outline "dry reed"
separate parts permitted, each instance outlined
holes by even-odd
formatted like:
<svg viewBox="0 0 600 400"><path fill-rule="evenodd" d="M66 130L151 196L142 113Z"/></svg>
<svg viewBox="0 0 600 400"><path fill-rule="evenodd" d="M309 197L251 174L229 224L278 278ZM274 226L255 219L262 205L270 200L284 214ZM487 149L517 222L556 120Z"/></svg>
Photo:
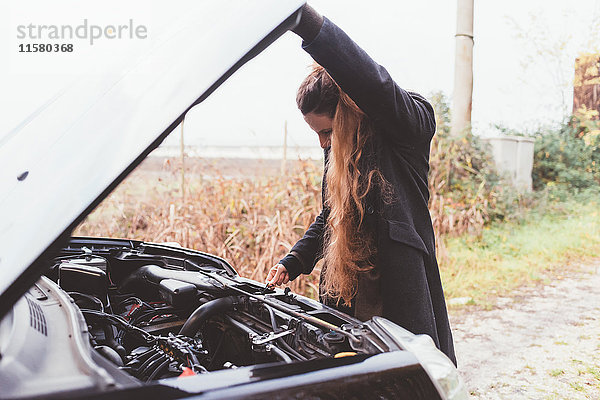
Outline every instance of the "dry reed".
<svg viewBox="0 0 600 400"><path fill-rule="evenodd" d="M264 176L251 176L247 172L235 173L236 177L225 177L213 166L204 165L202 171L186 171L187 183L184 203L177 184L178 167L167 160L163 166L152 171L144 164L129 177L75 230L74 235L119 237L154 242L177 242L183 246L214 254L228 260L241 275L259 281L264 281L269 268L285 255L313 221L321 207L321 166L313 162L299 162L289 166L286 176L271 173ZM445 141L436 139L432 145L430 181L430 208L434 227L438 236L438 256L442 268L447 254L439 235L456 234L472 231L479 232L488 218L486 210L493 198L482 181L474 190L461 189L460 196L452 192L457 186L449 181L460 182L472 179L477 172L465 157L456 153L464 143L449 147ZM318 267L313 273L291 283L292 290L314 298L318 292ZM212 175L207 178L204 174L207 168Z"/></svg>

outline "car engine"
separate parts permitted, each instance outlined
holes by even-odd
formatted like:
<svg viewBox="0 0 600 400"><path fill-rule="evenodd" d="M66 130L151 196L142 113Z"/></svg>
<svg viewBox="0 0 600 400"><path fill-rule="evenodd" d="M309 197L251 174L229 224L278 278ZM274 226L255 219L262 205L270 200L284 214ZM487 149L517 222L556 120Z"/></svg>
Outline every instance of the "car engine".
<svg viewBox="0 0 600 400"><path fill-rule="evenodd" d="M145 244L133 246L98 245L76 241L52 261L52 267L47 275L69 295L85 319L91 346L107 360L140 381L145 381L207 373L212 371L273 362L291 363L297 361L380 353L388 350L377 336L358 321L307 298L279 289L271 290L256 282L239 277L225 261L211 255L158 245Z"/></svg>

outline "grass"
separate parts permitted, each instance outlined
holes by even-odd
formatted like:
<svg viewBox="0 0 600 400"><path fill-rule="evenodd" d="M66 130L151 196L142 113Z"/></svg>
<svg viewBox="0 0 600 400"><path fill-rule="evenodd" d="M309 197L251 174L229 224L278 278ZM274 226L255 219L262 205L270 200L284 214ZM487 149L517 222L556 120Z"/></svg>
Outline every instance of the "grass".
<svg viewBox="0 0 600 400"><path fill-rule="evenodd" d="M544 399L563 399L582 398L597 399L600 386L600 370L596 361L588 362L575 359L571 360L572 366L565 366L548 370L547 372L549 376L556 378L556 382L552 383L548 382L548 389L552 386L553 392L548 394Z"/></svg>
<svg viewBox="0 0 600 400"><path fill-rule="evenodd" d="M440 259L442 279L447 297L470 297L476 303L485 307L493 297L504 294L522 285L537 282L545 283L550 279L561 279L570 273L569 265L600 257L600 217L599 206L597 202L584 197L540 206L531 210L518 221L501 223L497 222L485 227L479 236L466 235L444 238L445 256Z"/></svg>
<svg viewBox="0 0 600 400"><path fill-rule="evenodd" d="M560 376L558 375L563 375L565 373L564 370L560 369L554 369L550 371L550 376L555 377Z"/></svg>

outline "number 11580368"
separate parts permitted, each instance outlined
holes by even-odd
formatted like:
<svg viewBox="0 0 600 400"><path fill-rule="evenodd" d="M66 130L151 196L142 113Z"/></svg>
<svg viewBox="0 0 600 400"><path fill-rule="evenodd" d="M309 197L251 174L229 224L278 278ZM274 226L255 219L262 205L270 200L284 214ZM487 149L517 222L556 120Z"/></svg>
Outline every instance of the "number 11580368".
<svg viewBox="0 0 600 400"><path fill-rule="evenodd" d="M35 43L31 44L19 44L19 53L31 53L54 52L73 52L73 44L50 44L39 43L41 44Z"/></svg>

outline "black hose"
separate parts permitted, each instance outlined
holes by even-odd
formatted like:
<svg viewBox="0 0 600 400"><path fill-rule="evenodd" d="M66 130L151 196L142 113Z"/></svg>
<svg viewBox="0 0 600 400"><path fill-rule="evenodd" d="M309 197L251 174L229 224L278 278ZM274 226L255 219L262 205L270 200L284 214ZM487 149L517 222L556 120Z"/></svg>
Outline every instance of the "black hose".
<svg viewBox="0 0 600 400"><path fill-rule="evenodd" d="M298 318L313 325L319 326L335 332L347 337L352 342L350 343L360 344L361 340L349 332L329 322L320 319L312 315L293 310L284 305L275 302L267 298L266 296L253 293L232 285L232 280L219 275L202 270L200 266L189 260L185 260L190 264L198 268L197 272L218 282L220 286L214 285L220 289L225 290L229 289L236 292L240 293L245 296L255 299L274 308L284 312L287 314Z"/></svg>
<svg viewBox="0 0 600 400"><path fill-rule="evenodd" d="M269 305L265 304L263 304L263 306L269 313L271 323L274 334L279 332L279 328L278 328L275 315L273 309Z"/></svg>
<svg viewBox="0 0 600 400"><path fill-rule="evenodd" d="M138 372L140 380L141 379L146 376L151 374L152 370L153 371L161 365L162 365L164 361L169 361L169 357L166 355L161 355L160 357L154 360L147 365L144 369L139 372Z"/></svg>
<svg viewBox="0 0 600 400"><path fill-rule="evenodd" d="M74 295L91 301L98 305L99 305L100 309L99 311L104 312L104 306L101 300L94 296L79 292L73 291L69 291L71 292L66 292L72 297Z"/></svg>
<svg viewBox="0 0 600 400"><path fill-rule="evenodd" d="M124 365L123 361L121 357L117 352L117 351L110 347L105 345L101 345L99 346L95 346L94 349L104 357L112 362L119 367L123 367Z"/></svg>
<svg viewBox="0 0 600 400"><path fill-rule="evenodd" d="M138 369L137 367L137 373L140 378L143 376L142 374L145 369L152 363L156 360L163 357L164 353L158 351L150 357L145 361L142 364Z"/></svg>
<svg viewBox="0 0 600 400"><path fill-rule="evenodd" d="M281 359L286 363L291 363L293 362L291 358L283 351L277 347L273 345L270 345L268 349L272 353L277 356Z"/></svg>
<svg viewBox="0 0 600 400"><path fill-rule="evenodd" d="M173 317L179 311L171 307L164 307L166 308L152 309L154 310L141 311L140 314L130 319L129 323L136 325L144 322L149 323L151 318L158 315L169 314L173 314ZM138 308L131 314L139 314L135 312L140 309Z"/></svg>
<svg viewBox="0 0 600 400"><path fill-rule="evenodd" d="M146 361L149 357L156 353L156 349L155 348L151 348L136 356L135 357L135 358L128 362L126 366L131 367L137 363L141 364L142 363Z"/></svg>
<svg viewBox="0 0 600 400"><path fill-rule="evenodd" d="M116 351L123 360L127 353L125 348L116 340L114 335L113 326L110 321L104 321L105 323L101 325L105 335L105 339L104 344Z"/></svg>
<svg viewBox="0 0 600 400"><path fill-rule="evenodd" d="M226 297L220 298L208 302L202 305L195 310L186 321L178 334L190 337L194 337L201 327L208 319L216 314L231 310L238 302L238 296L230 296Z"/></svg>
<svg viewBox="0 0 600 400"><path fill-rule="evenodd" d="M81 309L82 314L86 317L94 317L108 321L113 323L119 326L125 330L132 333L134 332L141 336L149 343L155 341L155 336L129 323L119 316L101 312L96 310Z"/></svg>
<svg viewBox="0 0 600 400"><path fill-rule="evenodd" d="M287 343L285 342L284 338L278 338L276 341L280 346L284 348L287 352L292 354L295 357L300 360L307 360L307 358L299 353L294 349Z"/></svg>
<svg viewBox="0 0 600 400"><path fill-rule="evenodd" d="M170 361L170 359L168 359L166 360L156 368L148 378L148 381L150 381L154 379L165 367L169 365Z"/></svg>

